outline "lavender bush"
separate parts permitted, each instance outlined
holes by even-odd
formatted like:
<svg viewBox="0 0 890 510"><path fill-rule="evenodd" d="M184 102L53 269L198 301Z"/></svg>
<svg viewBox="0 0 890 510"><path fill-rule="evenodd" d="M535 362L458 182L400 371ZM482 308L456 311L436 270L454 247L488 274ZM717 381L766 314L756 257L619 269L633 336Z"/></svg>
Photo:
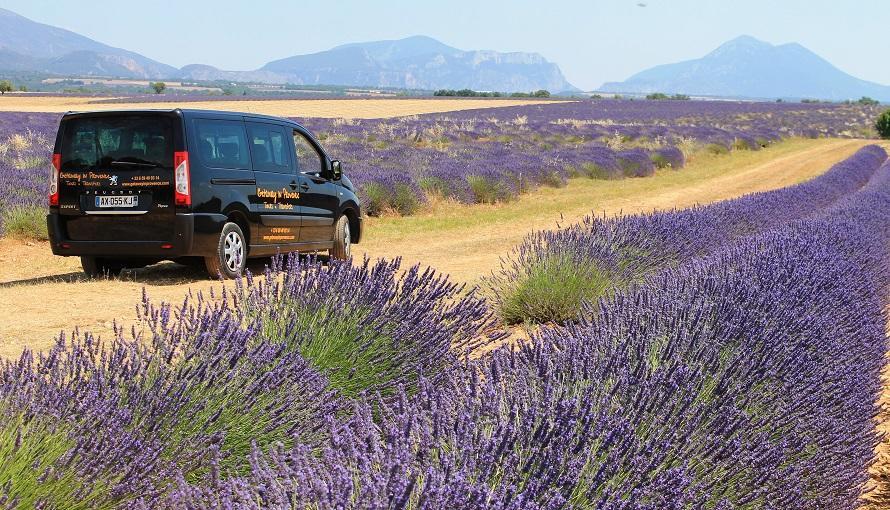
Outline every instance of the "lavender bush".
<svg viewBox="0 0 890 510"><path fill-rule="evenodd" d="M505 260L500 270L486 280L505 322L563 322L575 318L583 300L592 299L612 289L637 281L648 272L666 265L676 264L713 251L734 239L768 230L789 221L816 214L859 189L871 178L888 156L879 146L868 146L822 175L804 183L774 191L753 194L707 206L669 212L609 219L589 217L579 224L554 232L531 233Z"/></svg>
<svg viewBox="0 0 890 510"><path fill-rule="evenodd" d="M459 363L461 356L497 340L498 336L493 315L484 300L431 270L414 266L403 271L399 260L370 263L367 259L359 267L347 262L331 261L327 267L291 256L286 261L278 260L259 281L250 277L238 293L235 307L244 318L259 325L259 334L269 341L286 345L300 354L328 377L330 385L342 394L354 397L363 392L390 394L399 386L410 388L419 373L432 378L441 371Z"/></svg>

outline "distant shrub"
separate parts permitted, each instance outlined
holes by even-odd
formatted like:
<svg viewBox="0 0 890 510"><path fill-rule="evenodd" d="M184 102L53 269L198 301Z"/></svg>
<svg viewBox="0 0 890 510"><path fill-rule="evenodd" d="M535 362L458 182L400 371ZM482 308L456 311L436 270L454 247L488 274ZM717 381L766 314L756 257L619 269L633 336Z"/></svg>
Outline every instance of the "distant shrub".
<svg viewBox="0 0 890 510"><path fill-rule="evenodd" d="M646 97L647 100L689 100L690 96L682 94L677 94L669 95L659 92L648 94Z"/></svg>
<svg viewBox="0 0 890 510"><path fill-rule="evenodd" d="M48 239L46 219L46 211L43 207L33 206L14 206L0 210L0 221L5 235L18 239L29 240L33 239L40 240L44 240Z"/></svg>
<svg viewBox="0 0 890 510"><path fill-rule="evenodd" d="M685 163L685 159L682 151L675 147L664 147L653 152L650 156L650 158L657 168L667 168L678 169L683 167Z"/></svg>
<svg viewBox="0 0 890 510"><path fill-rule="evenodd" d="M150 83L150 87L153 89L156 94L161 94L165 91L167 87L165 83L163 82L153 82L155 83Z"/></svg>
<svg viewBox="0 0 890 510"><path fill-rule="evenodd" d="M378 216L385 212L393 212L403 215L411 215L419 208L420 202L416 191L408 185L401 183L395 183L390 187L385 184L376 182L369 182L362 188L366 213L370 216Z"/></svg>
<svg viewBox="0 0 890 510"><path fill-rule="evenodd" d="M542 89L530 93L524 92L515 92L510 95L510 97L519 98L526 98L530 97L539 98L547 98L551 97L551 93L546 90Z"/></svg>
<svg viewBox="0 0 890 510"><path fill-rule="evenodd" d="M433 95L439 97L501 97L504 95L500 92L491 92L487 91L483 92L466 89L457 90L449 89L441 89L435 91Z"/></svg>
<svg viewBox="0 0 890 510"><path fill-rule="evenodd" d="M715 155L719 155L728 154L730 151L730 147L722 143L712 142L706 145L705 150L710 153Z"/></svg>
<svg viewBox="0 0 890 510"><path fill-rule="evenodd" d="M880 137L884 139L890 139L890 108L881 113L875 123L875 127Z"/></svg>
<svg viewBox="0 0 890 510"><path fill-rule="evenodd" d="M510 200L514 196L508 185L496 176L492 175L477 174L467 176L466 178L476 203L493 204Z"/></svg>
<svg viewBox="0 0 890 510"><path fill-rule="evenodd" d="M869 106L879 105L881 103L880 102L874 99L867 96L863 96L863 97L856 101L857 104Z"/></svg>
<svg viewBox="0 0 890 510"><path fill-rule="evenodd" d="M617 154L617 159L618 165L625 176L632 177L645 177L653 175L655 171L655 166L649 155L645 150L639 149L630 149L632 150L623 151Z"/></svg>
<svg viewBox="0 0 890 510"><path fill-rule="evenodd" d="M581 170L583 174L592 179L611 180L615 180L623 178L625 176L617 166L588 162L581 165Z"/></svg>

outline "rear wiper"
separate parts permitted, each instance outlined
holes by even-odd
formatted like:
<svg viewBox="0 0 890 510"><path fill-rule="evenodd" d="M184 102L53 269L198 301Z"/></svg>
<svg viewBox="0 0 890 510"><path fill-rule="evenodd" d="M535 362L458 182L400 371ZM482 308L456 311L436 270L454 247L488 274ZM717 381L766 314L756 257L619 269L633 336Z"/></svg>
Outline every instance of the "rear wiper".
<svg viewBox="0 0 890 510"><path fill-rule="evenodd" d="M121 161L113 161L109 164L113 165L124 166L136 166L150 168L155 168L159 166L158 164L154 163L127 161L119 160Z"/></svg>

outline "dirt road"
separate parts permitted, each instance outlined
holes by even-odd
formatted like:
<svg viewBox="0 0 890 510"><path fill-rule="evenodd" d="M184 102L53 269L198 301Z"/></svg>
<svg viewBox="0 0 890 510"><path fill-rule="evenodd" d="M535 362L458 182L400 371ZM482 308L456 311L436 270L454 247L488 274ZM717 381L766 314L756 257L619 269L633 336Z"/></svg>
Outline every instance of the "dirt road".
<svg viewBox="0 0 890 510"><path fill-rule="evenodd" d="M497 268L499 258L531 231L573 222L592 211L609 214L629 213L711 202L751 192L778 188L816 176L869 142L857 140L792 140L762 151L722 156L702 156L680 171L665 170L650 178L615 181L572 180L568 187L560 189L545 188L508 204L493 206L433 205L428 212L406 218L374 218L367 221L366 241L359 245L359 256L382 257L402 256L409 263L420 262L451 274L456 279L472 283ZM168 263L126 273L119 280L84 280L76 258L53 257L47 244L9 240L0 241L0 356L17 356L25 345L39 350L51 344L57 333L78 328L108 336L115 320L126 325L133 323L144 287L154 300L181 302L187 292L205 292L222 284L207 280L204 272Z"/></svg>

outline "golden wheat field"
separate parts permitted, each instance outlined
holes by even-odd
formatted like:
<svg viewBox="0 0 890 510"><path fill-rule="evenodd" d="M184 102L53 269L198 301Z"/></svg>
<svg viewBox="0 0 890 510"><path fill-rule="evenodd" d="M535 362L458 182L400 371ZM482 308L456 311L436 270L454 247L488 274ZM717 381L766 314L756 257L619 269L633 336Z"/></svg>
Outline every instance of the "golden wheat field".
<svg viewBox="0 0 890 510"><path fill-rule="evenodd" d="M174 101L123 103L97 103L94 97L52 97L21 94L10 94L0 98L0 111L62 113L69 111L136 109L158 109L187 108L233 111L289 117L343 118L386 118L420 114L438 113L471 109L503 107L547 103L547 100L513 99L363 99L311 99L211 101L178 102Z"/></svg>

